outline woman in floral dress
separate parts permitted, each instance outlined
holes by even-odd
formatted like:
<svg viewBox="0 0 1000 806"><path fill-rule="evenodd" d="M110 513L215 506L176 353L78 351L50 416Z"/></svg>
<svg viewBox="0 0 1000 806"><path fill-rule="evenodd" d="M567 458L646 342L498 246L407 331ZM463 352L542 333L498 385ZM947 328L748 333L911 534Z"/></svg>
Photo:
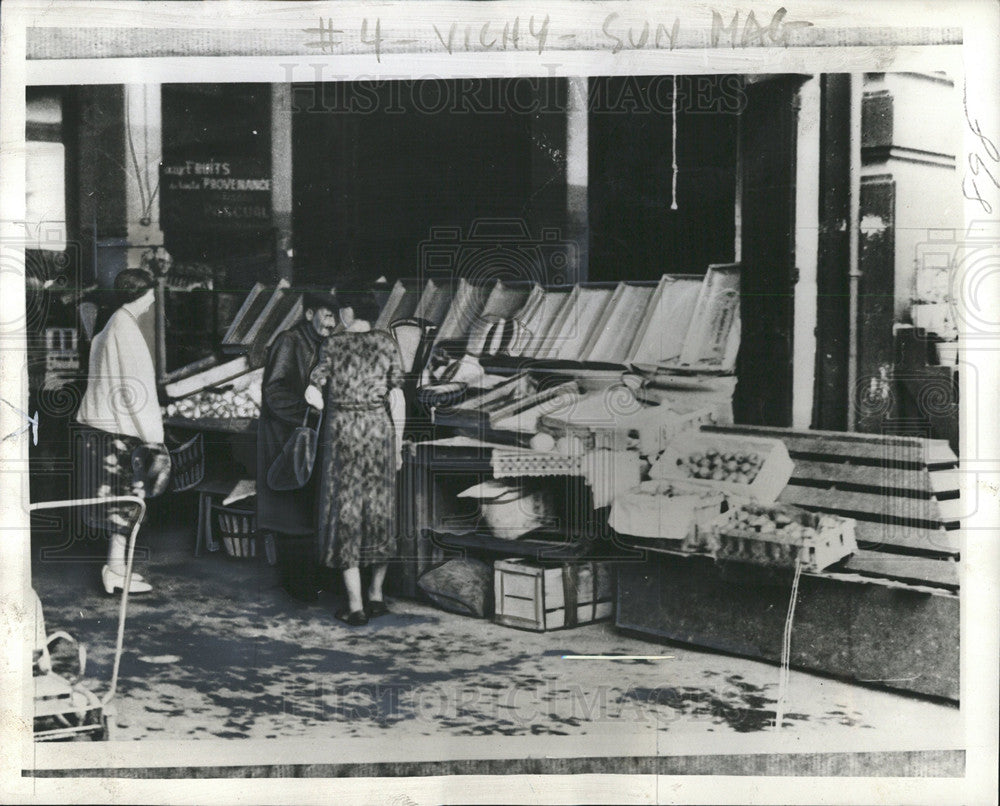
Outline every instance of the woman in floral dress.
<svg viewBox="0 0 1000 806"><path fill-rule="evenodd" d="M369 618L387 613L382 590L388 562L397 554L395 480L400 456L396 430L388 410L389 391L402 383L401 357L396 342L388 333L371 329L368 322L377 312L368 296L344 297L341 301L342 322L353 322L345 331L326 337L310 379L313 386L306 394L307 401L325 411L319 447L318 527L319 559L326 567L342 569L348 594L348 607L335 615L352 626L364 625ZM360 567L372 567L367 608L362 598ZM318 387L326 389L321 398Z"/></svg>

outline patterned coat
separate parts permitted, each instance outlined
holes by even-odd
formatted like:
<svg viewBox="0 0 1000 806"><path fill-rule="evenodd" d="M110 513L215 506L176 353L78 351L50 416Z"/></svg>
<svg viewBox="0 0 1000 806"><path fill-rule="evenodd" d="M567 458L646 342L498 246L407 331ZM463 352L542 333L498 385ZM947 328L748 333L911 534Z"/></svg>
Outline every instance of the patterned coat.
<svg viewBox="0 0 1000 806"><path fill-rule="evenodd" d="M276 491L269 488L266 480L268 470L296 428L302 425L307 409L304 395L322 338L308 322L304 320L278 336L269 351L262 381L262 403L258 426L257 477L257 504L258 528L283 534L296 535L313 534L314 527L316 471L305 489L290 491Z"/></svg>
<svg viewBox="0 0 1000 806"><path fill-rule="evenodd" d="M314 385L326 388L323 426L320 433L317 531L320 561L330 568L358 567L386 562L396 555L395 482L396 436L386 401L388 391L402 382L402 364L397 344L385 331L337 333L325 339L312 379Z"/></svg>

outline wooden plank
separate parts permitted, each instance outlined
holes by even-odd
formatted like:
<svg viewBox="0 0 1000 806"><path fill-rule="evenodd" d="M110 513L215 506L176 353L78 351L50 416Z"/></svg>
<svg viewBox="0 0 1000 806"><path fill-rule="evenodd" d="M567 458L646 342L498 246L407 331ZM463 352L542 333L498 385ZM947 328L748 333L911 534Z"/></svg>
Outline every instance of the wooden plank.
<svg viewBox="0 0 1000 806"><path fill-rule="evenodd" d="M822 489L789 484L779 496L778 501L814 510L820 510L851 517L912 525L921 525L933 528L946 522L938 501L934 499L923 499L900 496L891 496L845 490Z"/></svg>
<svg viewBox="0 0 1000 806"><path fill-rule="evenodd" d="M262 283L256 283L250 291L236 314L222 340L222 345L233 345L241 342L243 336L256 319L257 316L266 304L269 297L269 289Z"/></svg>
<svg viewBox="0 0 1000 806"><path fill-rule="evenodd" d="M164 374L160 380L164 385L168 385L184 379L217 365L221 362L218 355L212 354L175 370Z"/></svg>
<svg viewBox="0 0 1000 806"><path fill-rule="evenodd" d="M918 466L931 465L957 465L958 459L944 440L929 440L916 437L859 434L846 432L801 430L763 426L746 426L713 425L702 427L707 431L742 434L782 439L793 457L797 454L865 459L882 462L904 463Z"/></svg>
<svg viewBox="0 0 1000 806"><path fill-rule="evenodd" d="M937 556L957 556L960 551L960 543L959 532L946 530L942 528L934 529L895 525L882 522L857 520L855 530L857 542L865 548L878 548L889 552L916 553Z"/></svg>
<svg viewBox="0 0 1000 806"><path fill-rule="evenodd" d="M200 418L166 417L163 422L166 427L234 434L248 434L256 432L258 420L254 418Z"/></svg>
<svg viewBox="0 0 1000 806"><path fill-rule="evenodd" d="M246 357L239 357L222 364L217 363L202 371L188 376L172 383L167 384L164 390L167 397L174 399L183 398L211 386L223 384L245 373L250 369Z"/></svg>
<svg viewBox="0 0 1000 806"><path fill-rule="evenodd" d="M934 559L922 557L904 557L861 549L836 569L868 576L892 579L919 585L928 585L957 591L960 583L958 563L948 559Z"/></svg>
<svg viewBox="0 0 1000 806"><path fill-rule="evenodd" d="M830 462L801 459L796 461L790 483L795 484L799 482L828 482L828 486L842 486L876 490L901 490L924 493L924 497L929 497L937 491L932 482L930 473L925 469L907 469L854 464L843 462ZM957 486L957 475L952 477ZM940 486L947 486L943 481Z"/></svg>
<svg viewBox="0 0 1000 806"><path fill-rule="evenodd" d="M959 488L959 475L957 470L938 470L928 472L932 492L940 499L952 497L958 494Z"/></svg>
<svg viewBox="0 0 1000 806"><path fill-rule="evenodd" d="M952 498L944 500L938 501L938 505L942 520L946 524L959 524L961 520L966 514L964 502L957 498Z"/></svg>

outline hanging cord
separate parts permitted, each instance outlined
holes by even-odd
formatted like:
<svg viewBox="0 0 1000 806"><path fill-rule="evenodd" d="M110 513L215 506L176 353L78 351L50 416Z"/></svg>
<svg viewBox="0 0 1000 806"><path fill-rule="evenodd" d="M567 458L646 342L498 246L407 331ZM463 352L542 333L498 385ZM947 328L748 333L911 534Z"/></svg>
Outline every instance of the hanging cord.
<svg viewBox="0 0 1000 806"><path fill-rule="evenodd" d="M800 558L796 556L796 560L789 604L784 627L779 678L778 694L776 708L775 729L781 729L784 720L785 708L789 678L792 630L802 567Z"/></svg>
<svg viewBox="0 0 1000 806"><path fill-rule="evenodd" d="M145 172L140 166L133 137L128 98L126 93L125 105L126 103L125 116L127 142L135 173L135 179L138 186L142 213L141 218L145 219L151 216L153 205L159 189L159 178L157 178L156 186L152 189L149 177L148 141L148 131L144 131L145 143L145 151L144 156ZM142 180L145 174L145 182Z"/></svg>
<svg viewBox="0 0 1000 806"><path fill-rule="evenodd" d="M672 108L672 191L671 210L678 210L677 197L677 185L678 173L677 150L677 134L678 130L677 111L677 76L676 73L673 77Z"/></svg>

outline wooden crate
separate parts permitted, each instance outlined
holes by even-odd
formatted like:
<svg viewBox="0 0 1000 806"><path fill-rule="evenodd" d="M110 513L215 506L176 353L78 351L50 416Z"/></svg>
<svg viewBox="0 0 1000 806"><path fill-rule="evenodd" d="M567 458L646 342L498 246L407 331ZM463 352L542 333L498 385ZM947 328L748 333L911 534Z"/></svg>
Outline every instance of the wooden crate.
<svg viewBox="0 0 1000 806"><path fill-rule="evenodd" d="M679 359L704 281L703 277L682 275L664 275L650 299L630 351L627 363L640 366L645 365L654 367L665 362L675 362Z"/></svg>
<svg viewBox="0 0 1000 806"><path fill-rule="evenodd" d="M529 562L519 558L495 561L495 622L517 628L541 632L569 628L609 618L612 613L612 586L610 565L600 562L575 562L558 565Z"/></svg>
<svg viewBox="0 0 1000 806"><path fill-rule="evenodd" d="M167 384L164 391L167 397L173 399L184 398L204 389L226 383L248 372L250 368L246 356L241 356L223 364L217 364L202 371Z"/></svg>
<svg viewBox="0 0 1000 806"><path fill-rule="evenodd" d="M683 346L679 363L693 368L731 372L734 368L740 340L740 264L709 266Z"/></svg>
<svg viewBox="0 0 1000 806"><path fill-rule="evenodd" d="M422 296L423 286L418 278L404 278L396 281L387 300L374 324L374 328L385 330L395 321L411 318L417 308Z"/></svg>
<svg viewBox="0 0 1000 806"><path fill-rule="evenodd" d="M836 564L857 551L854 520L834 515L810 512L800 508L781 504L770 507L748 504L730 510L718 527L716 561L747 564L776 568L794 568L798 562L805 571L818 572ZM791 531L797 526L810 529L806 533ZM789 525L785 529L781 529L782 522Z"/></svg>

